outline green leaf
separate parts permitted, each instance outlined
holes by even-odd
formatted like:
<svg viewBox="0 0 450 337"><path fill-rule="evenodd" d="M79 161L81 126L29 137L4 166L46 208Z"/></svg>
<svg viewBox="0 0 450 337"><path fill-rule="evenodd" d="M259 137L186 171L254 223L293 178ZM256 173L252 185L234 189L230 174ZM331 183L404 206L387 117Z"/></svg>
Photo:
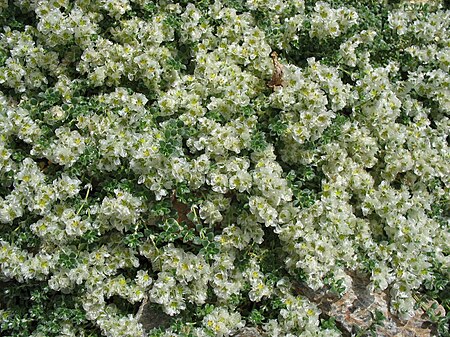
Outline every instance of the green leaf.
<svg viewBox="0 0 450 337"><path fill-rule="evenodd" d="M261 325L265 319L265 318L261 311L257 310L258 309L253 309L250 313L249 318L249 320L252 324L257 325Z"/></svg>

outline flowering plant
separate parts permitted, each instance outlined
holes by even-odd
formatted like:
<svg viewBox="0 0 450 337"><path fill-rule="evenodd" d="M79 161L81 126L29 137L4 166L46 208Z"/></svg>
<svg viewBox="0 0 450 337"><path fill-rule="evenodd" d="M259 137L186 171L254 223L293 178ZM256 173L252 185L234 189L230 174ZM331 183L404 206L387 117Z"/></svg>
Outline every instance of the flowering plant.
<svg viewBox="0 0 450 337"><path fill-rule="evenodd" d="M389 293L390 312L407 321L424 302L430 300L450 311L450 153L449 142L450 120L450 11L448 1L419 4L407 1L305 0L202 0L198 1L88 0L0 0L0 327L6 336L231 336L248 324L269 336L337 336L350 333L325 314L314 297L298 291L298 283L316 293L326 292L344 296L352 286L352 275L359 273L369 280L369 291ZM171 317L170 328L145 331L138 314L141 303L148 301ZM448 333L448 313L440 316L428 313L440 334ZM377 324L383 320L379 311L373 313Z"/></svg>

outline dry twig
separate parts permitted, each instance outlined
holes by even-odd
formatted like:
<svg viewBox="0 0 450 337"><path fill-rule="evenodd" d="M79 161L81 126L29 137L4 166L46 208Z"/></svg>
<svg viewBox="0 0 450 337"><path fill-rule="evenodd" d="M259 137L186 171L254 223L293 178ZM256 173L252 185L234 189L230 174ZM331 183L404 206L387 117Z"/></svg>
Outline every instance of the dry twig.
<svg viewBox="0 0 450 337"><path fill-rule="evenodd" d="M272 59L273 63L274 70L273 71L272 78L267 84L268 87L273 88L280 86L283 86L283 67L281 63L280 63L278 59L278 55L274 50L270 55Z"/></svg>

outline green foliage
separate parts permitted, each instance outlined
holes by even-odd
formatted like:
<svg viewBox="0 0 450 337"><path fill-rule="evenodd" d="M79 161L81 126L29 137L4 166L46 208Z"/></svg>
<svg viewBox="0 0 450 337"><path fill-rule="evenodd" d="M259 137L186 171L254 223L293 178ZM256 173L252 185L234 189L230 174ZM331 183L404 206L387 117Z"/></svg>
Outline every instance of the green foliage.
<svg viewBox="0 0 450 337"><path fill-rule="evenodd" d="M37 221L38 218L30 216L31 217L25 217L21 220L17 222L17 227L11 230L2 230L0 234L0 238L5 239L24 249L31 251L35 251L39 249L41 241L30 229L30 225Z"/></svg>
<svg viewBox="0 0 450 337"><path fill-rule="evenodd" d="M6 9L3 9L0 16L0 27L10 26L13 29L19 30L23 30L27 25L34 26L36 23L36 19L35 14L31 11L23 11L20 7L13 3L9 3Z"/></svg>
<svg viewBox="0 0 450 337"><path fill-rule="evenodd" d="M11 157L14 161L19 162L23 161L28 155L29 152L31 148L31 146L20 139L14 136L9 139L9 140L8 144L13 151L14 151Z"/></svg>
<svg viewBox="0 0 450 337"><path fill-rule="evenodd" d="M31 282L27 284L22 284L14 282L0 283L1 287L0 298L0 309L6 309L0 317L0 327L2 332L2 336L21 337L29 336L34 332L38 332L48 337L59 336L62 330L64 324L69 323L78 327L80 331L89 332L92 337L96 336L100 336L99 330L92 325L86 318L86 314L81 305L73 295L64 295L51 290L45 283Z"/></svg>
<svg viewBox="0 0 450 337"><path fill-rule="evenodd" d="M342 132L342 126L350 119L344 115L339 114L336 117L333 121L333 122L324 132L320 140L320 144L328 144L339 140L340 137Z"/></svg>
<svg viewBox="0 0 450 337"><path fill-rule="evenodd" d="M336 325L336 320L334 317L330 317L327 319L321 319L321 324L320 324L322 329L326 329L333 330L340 332L339 328Z"/></svg>
<svg viewBox="0 0 450 337"><path fill-rule="evenodd" d="M91 247L97 242L98 242L101 237L99 232L96 230L88 230L80 237L77 244L77 249L82 250L89 249L89 247Z"/></svg>
<svg viewBox="0 0 450 337"><path fill-rule="evenodd" d="M248 318L249 320L252 324L257 326L262 324L264 320L264 317L260 310L254 309L250 312L250 314Z"/></svg>
<svg viewBox="0 0 450 337"><path fill-rule="evenodd" d="M331 273L324 278L324 283L332 293L336 294L338 297L342 297L346 289L345 285L343 283L343 279L336 279L334 275Z"/></svg>
<svg viewBox="0 0 450 337"><path fill-rule="evenodd" d="M265 139L265 136L263 132L259 131L257 132L255 132L252 136L250 148L254 151L264 151L264 150L267 146L268 145Z"/></svg>
<svg viewBox="0 0 450 337"><path fill-rule="evenodd" d="M450 318L448 314L450 310L450 281L448 275L448 270L444 270L442 263L438 263L434 262L431 271L434 277L430 280L425 282L424 287L424 294L420 297L416 297L417 305L422 307L432 322L437 325L437 330L441 336L448 336L450 333L449 328ZM440 311L436 310L438 304L442 305L447 315L443 316ZM431 300L433 303L430 307L427 302Z"/></svg>
<svg viewBox="0 0 450 337"><path fill-rule="evenodd" d="M174 119L170 119L167 123L164 129L163 133L164 137L159 143L159 149L160 153L167 157L175 156L180 155L180 150L182 146L182 137L186 135L187 130L183 128L183 123Z"/></svg>
<svg viewBox="0 0 450 337"><path fill-rule="evenodd" d="M127 234L125 235L123 239L123 243L127 246L131 248L135 248L139 246L141 240L140 239L145 235L141 232L133 232L135 233Z"/></svg>
<svg viewBox="0 0 450 337"><path fill-rule="evenodd" d="M288 172L286 176L289 186L292 190L295 198L294 200L294 204L302 208L307 208L313 205L315 201L319 199L318 186L320 186L320 181L322 178L322 174L319 172L317 172L317 168L305 166L299 166L296 171L292 170Z"/></svg>
<svg viewBox="0 0 450 337"><path fill-rule="evenodd" d="M8 57L8 54L6 50L2 48L0 48L0 67L4 66L6 61Z"/></svg>
<svg viewBox="0 0 450 337"><path fill-rule="evenodd" d="M369 327L365 328L356 327L356 336L360 337L365 336L369 336L376 337L377 335L377 327L382 327L384 326L384 322L386 318L382 312L378 310L375 310L375 312L371 312L372 318L372 319L371 323Z"/></svg>
<svg viewBox="0 0 450 337"><path fill-rule="evenodd" d="M286 123L282 121L279 117L274 117L270 122L268 127L270 131L270 135L273 137L279 137L286 131L287 127Z"/></svg>
<svg viewBox="0 0 450 337"><path fill-rule="evenodd" d="M75 267L78 264L77 259L77 253L73 251L69 251L71 252L64 252L59 255L59 263L62 267L70 269Z"/></svg>

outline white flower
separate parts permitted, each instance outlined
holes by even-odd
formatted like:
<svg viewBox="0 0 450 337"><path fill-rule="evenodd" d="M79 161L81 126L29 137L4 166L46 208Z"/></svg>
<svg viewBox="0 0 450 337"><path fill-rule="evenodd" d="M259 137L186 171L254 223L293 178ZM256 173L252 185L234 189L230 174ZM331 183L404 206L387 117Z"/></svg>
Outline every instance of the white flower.
<svg viewBox="0 0 450 337"><path fill-rule="evenodd" d="M239 313L235 312L230 313L227 309L222 307L218 307L213 310L213 312L207 315L203 319L203 326L216 336L228 336L234 331L244 326L244 324Z"/></svg>
<svg viewBox="0 0 450 337"><path fill-rule="evenodd" d="M148 272L143 270L139 270L137 273L136 278L136 284L143 288L147 288L148 287L152 284L153 280L152 279L148 274Z"/></svg>

